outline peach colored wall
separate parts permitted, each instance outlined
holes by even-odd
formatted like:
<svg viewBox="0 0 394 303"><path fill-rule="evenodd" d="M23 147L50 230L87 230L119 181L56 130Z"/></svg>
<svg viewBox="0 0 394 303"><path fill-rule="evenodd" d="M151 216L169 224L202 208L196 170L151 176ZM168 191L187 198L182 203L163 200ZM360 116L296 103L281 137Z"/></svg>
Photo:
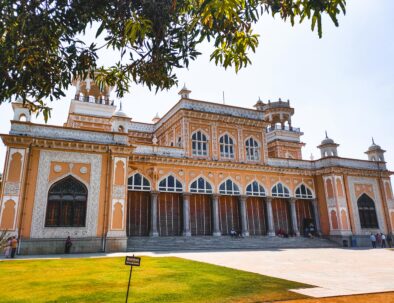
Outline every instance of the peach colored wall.
<svg viewBox="0 0 394 303"><path fill-rule="evenodd" d="M7 181L12 182L19 182L20 180L22 165L22 155L18 152L16 152L11 155L11 159L8 171Z"/></svg>
<svg viewBox="0 0 394 303"><path fill-rule="evenodd" d="M16 205L15 201L14 201L10 199L5 202L3 211L2 212L1 222L0 227L3 230L14 230L14 220L16 211L15 207Z"/></svg>

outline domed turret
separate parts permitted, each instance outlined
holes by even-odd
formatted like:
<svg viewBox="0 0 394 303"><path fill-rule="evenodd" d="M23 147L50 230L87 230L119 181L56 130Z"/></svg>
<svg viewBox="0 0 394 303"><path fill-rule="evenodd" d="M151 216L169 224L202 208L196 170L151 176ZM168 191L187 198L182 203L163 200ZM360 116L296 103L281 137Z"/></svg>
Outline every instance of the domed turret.
<svg viewBox="0 0 394 303"><path fill-rule="evenodd" d="M332 157L338 157L338 154L337 149L339 145L340 144L335 143L333 139L329 138L326 130L325 134L325 138L318 147L320 149L321 153L321 158Z"/></svg>
<svg viewBox="0 0 394 303"><path fill-rule="evenodd" d="M183 88L180 90L178 94L181 96L181 99L189 99L189 98L191 91L192 90L188 90L186 86L186 84L184 84Z"/></svg>
<svg viewBox="0 0 394 303"><path fill-rule="evenodd" d="M112 127L112 131L117 132L127 132L128 127L131 119L122 109L122 101L120 101L120 105L119 110L118 110L113 114L111 119Z"/></svg>
<svg viewBox="0 0 394 303"><path fill-rule="evenodd" d="M372 145L369 147L367 152L365 152L368 156L369 161L378 161L383 162L385 161L384 156L384 154L386 151L382 149L379 145L375 144L373 137L372 140Z"/></svg>
<svg viewBox="0 0 394 303"><path fill-rule="evenodd" d="M159 120L160 122L160 117L158 113L157 112L155 116L152 120L152 121L154 124L158 122Z"/></svg>

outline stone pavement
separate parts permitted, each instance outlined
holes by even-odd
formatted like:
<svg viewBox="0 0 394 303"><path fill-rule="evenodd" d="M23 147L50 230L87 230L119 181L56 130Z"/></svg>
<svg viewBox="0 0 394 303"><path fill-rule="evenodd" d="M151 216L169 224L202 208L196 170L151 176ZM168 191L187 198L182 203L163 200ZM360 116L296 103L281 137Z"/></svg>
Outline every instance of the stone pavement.
<svg viewBox="0 0 394 303"><path fill-rule="evenodd" d="M211 252L185 253L176 253L171 255L189 259L233 268L275 277L304 283L316 286L315 288L297 289L292 291L314 297L321 297L347 295L379 292L394 291L394 250L382 249L354 249L324 248L322 249L286 249L282 250Z"/></svg>
<svg viewBox="0 0 394 303"><path fill-rule="evenodd" d="M177 253L143 252L135 253L139 255L161 257L172 256L219 265L246 271L304 283L317 286L313 288L297 289L293 291L314 297L321 297L347 295L390 291L394 291L394 250L384 249L355 249L325 248L315 249L278 249L254 251L233 251L181 252ZM131 253L114 253L110 254L99 253L93 254L50 255L42 256L19 256L15 259L47 259L87 257L113 257L131 255Z"/></svg>

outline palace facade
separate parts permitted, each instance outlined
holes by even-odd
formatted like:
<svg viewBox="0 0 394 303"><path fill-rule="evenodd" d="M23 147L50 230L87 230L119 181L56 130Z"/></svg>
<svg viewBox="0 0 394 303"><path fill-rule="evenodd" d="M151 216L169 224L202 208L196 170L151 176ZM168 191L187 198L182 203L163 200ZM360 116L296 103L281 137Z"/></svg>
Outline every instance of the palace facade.
<svg viewBox="0 0 394 303"><path fill-rule="evenodd" d="M338 241L355 237L359 245L368 244L370 233L392 233L394 228L394 200L390 179L391 172L387 170L384 159L384 150L374 143L368 148L366 160L339 158L337 151L338 145L327 136L318 147L321 151L321 159L303 161L301 151L304 144L300 139L303 133L290 122L294 112L289 101L257 102L254 109L243 108L191 99L185 86L180 92L180 100L161 118L156 116L151 124L136 122L109 100L110 88L100 91L92 81L75 81L76 95L71 102L67 121L61 126L35 124L30 121L30 113L20 101L12 103L14 114L9 133L0 135L7 149L0 199L0 228L18 236L20 253L26 254L63 252L65 238L70 235L74 242L73 248L80 252L113 251L125 251L129 237L202 236L226 236L232 229L246 236L274 236L279 233L299 236L312 230L322 236Z"/></svg>

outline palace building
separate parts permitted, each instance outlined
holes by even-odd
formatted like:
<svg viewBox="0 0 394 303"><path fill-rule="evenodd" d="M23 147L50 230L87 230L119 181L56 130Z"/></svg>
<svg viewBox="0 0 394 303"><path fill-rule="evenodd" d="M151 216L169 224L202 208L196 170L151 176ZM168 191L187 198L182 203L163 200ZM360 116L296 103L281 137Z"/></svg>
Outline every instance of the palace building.
<svg viewBox="0 0 394 303"><path fill-rule="evenodd" d="M367 151L365 160L343 158L338 155L338 144L327 136L320 144L321 158L316 160L302 160L301 148L305 145L301 140L302 132L292 125L293 109L288 101L263 102L259 100L252 109L196 100L190 97L191 91L184 87L179 93L181 98L163 117L155 116L151 124L136 122L109 100L110 88L100 91L93 81L75 81L76 94L70 105L67 121L61 126L45 125L32 123L30 113L21 102L12 102L14 113L9 133L0 135L7 149L0 196L0 230L6 230L19 237L21 254L64 252L64 240L71 235L74 250L81 252L126 251L129 238L148 237L157 239L168 236L187 237L205 236L214 239L228 235L232 229L246 237L259 236L264 240L279 234L302 236L311 229L323 237L340 242L344 239L357 239L358 245L368 245L370 233L392 233L394 228L394 200L390 179L391 172L385 167L384 150L373 142Z"/></svg>

